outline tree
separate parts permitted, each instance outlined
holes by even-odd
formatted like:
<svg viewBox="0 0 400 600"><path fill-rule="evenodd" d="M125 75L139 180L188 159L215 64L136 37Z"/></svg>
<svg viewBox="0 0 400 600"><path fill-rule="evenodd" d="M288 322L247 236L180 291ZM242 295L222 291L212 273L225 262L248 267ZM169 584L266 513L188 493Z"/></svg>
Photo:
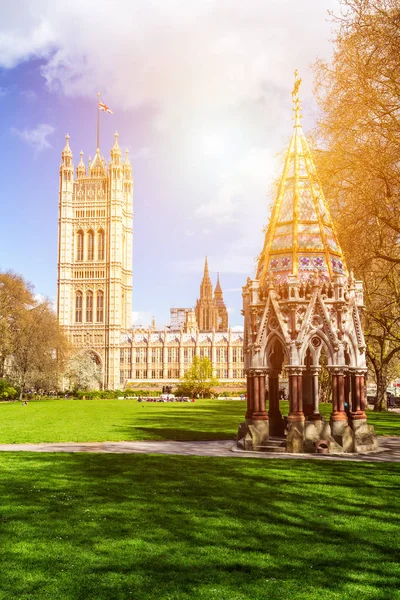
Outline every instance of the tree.
<svg viewBox="0 0 400 600"><path fill-rule="evenodd" d="M381 411L386 405L385 393L391 374L398 364L400 353L399 293L400 287L400 164L399 160L400 150L400 9L398 0L341 0L341 15L332 18L337 27L333 58L330 63L320 61L315 65L317 98L322 112L317 127L317 142L323 150L316 155L317 167L336 222L340 240L350 268L363 279L365 294L365 331L369 364L375 376L378 390L376 408Z"/></svg>
<svg viewBox="0 0 400 600"><path fill-rule="evenodd" d="M180 380L179 389L179 393L190 396L201 395L208 395L213 387L218 386L219 382L213 375L212 361L207 357L202 358L198 356L194 356L192 364Z"/></svg>
<svg viewBox="0 0 400 600"><path fill-rule="evenodd" d="M48 301L35 303L27 308L19 316L15 333L10 366L10 376L13 381L17 382L21 390L20 397L22 397L23 390L27 387L37 390L42 389L46 390L58 388L58 380L63 368L67 352L67 342L58 324L56 316Z"/></svg>
<svg viewBox="0 0 400 600"><path fill-rule="evenodd" d="M6 374L11 383L17 385L20 389L20 398L25 387L37 389L47 389L57 387L58 378L64 362L68 346L65 338L58 325L56 316L49 302L35 299L33 292L33 287L18 275L10 273L0 273L0 377Z"/></svg>
<svg viewBox="0 0 400 600"><path fill-rule="evenodd" d="M97 387L102 384L101 371L93 355L84 350L72 356L68 362L65 375L70 381L71 387L75 390L79 389L84 390L89 390Z"/></svg>
<svg viewBox="0 0 400 600"><path fill-rule="evenodd" d="M26 311L26 308L34 303L32 286L26 282L22 277L11 272L0 273L0 377L4 377L6 360L12 355L15 344L17 333L19 329L19 322L23 313Z"/></svg>

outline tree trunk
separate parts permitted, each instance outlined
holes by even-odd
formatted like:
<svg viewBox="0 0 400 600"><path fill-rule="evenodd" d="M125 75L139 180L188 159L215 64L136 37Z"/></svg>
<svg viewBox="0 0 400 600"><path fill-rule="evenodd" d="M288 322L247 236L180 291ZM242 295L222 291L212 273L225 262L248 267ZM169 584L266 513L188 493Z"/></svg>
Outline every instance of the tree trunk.
<svg viewBox="0 0 400 600"><path fill-rule="evenodd" d="M382 368L379 372L376 373L377 379L377 393L375 405L374 410L377 411L387 411L386 391L388 382L388 378L387 374L386 369Z"/></svg>

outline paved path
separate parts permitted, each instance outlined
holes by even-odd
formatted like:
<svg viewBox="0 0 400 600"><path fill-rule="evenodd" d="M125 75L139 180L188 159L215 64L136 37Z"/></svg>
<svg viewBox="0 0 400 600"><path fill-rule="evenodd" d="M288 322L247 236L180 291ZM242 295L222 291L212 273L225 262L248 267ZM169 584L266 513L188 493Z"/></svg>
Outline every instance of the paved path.
<svg viewBox="0 0 400 600"><path fill-rule="evenodd" d="M380 462L400 462L400 437L379 437L380 451L372 454L348 455L288 454L274 453L261 453L242 451L236 448L234 440L208 441L157 441L78 443L51 443L29 444L0 444L0 452L77 452L147 454L160 454L246 458L270 459L275 458L287 459L291 458L311 460L334 460Z"/></svg>

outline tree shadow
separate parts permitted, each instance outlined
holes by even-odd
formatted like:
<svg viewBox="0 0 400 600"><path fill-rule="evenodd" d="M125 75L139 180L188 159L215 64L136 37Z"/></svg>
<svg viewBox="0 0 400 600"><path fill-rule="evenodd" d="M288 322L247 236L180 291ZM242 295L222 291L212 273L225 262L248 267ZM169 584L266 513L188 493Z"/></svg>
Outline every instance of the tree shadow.
<svg viewBox="0 0 400 600"><path fill-rule="evenodd" d="M292 460L260 461L250 459L234 460L202 457L85 454L35 455L1 455L0 488L0 524L2 539L1 581L4 598L121 599L259 599L370 598L376 600L397 598L400 579L400 568L397 558L400 539L400 511L398 501L400 482L400 464L308 463Z"/></svg>

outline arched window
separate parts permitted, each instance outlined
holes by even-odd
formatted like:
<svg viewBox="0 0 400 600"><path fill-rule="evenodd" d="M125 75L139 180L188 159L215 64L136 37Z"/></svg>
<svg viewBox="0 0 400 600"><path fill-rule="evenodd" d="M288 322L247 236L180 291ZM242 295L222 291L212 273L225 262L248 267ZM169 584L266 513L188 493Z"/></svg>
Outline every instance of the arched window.
<svg viewBox="0 0 400 600"><path fill-rule="evenodd" d="M96 308L96 321L99 322L103 322L104 320L104 294L102 291L98 291L97 293Z"/></svg>
<svg viewBox="0 0 400 600"><path fill-rule="evenodd" d="M83 295L81 291L77 291L76 293L75 300L75 322L78 323L82 323L82 313Z"/></svg>
<svg viewBox="0 0 400 600"><path fill-rule="evenodd" d="M88 233L88 237L87 242L88 240L87 251L87 260L90 261L94 260L94 232L90 230Z"/></svg>
<svg viewBox="0 0 400 600"><path fill-rule="evenodd" d="M76 260L79 261L83 261L84 255L84 234L81 230L77 232L77 239L76 256Z"/></svg>
<svg viewBox="0 0 400 600"><path fill-rule="evenodd" d="M98 260L104 260L104 256L105 252L104 253L105 248L104 244L105 240L104 231L99 229L98 234Z"/></svg>
<svg viewBox="0 0 400 600"><path fill-rule="evenodd" d="M93 322L93 292L89 290L86 294L86 322Z"/></svg>

